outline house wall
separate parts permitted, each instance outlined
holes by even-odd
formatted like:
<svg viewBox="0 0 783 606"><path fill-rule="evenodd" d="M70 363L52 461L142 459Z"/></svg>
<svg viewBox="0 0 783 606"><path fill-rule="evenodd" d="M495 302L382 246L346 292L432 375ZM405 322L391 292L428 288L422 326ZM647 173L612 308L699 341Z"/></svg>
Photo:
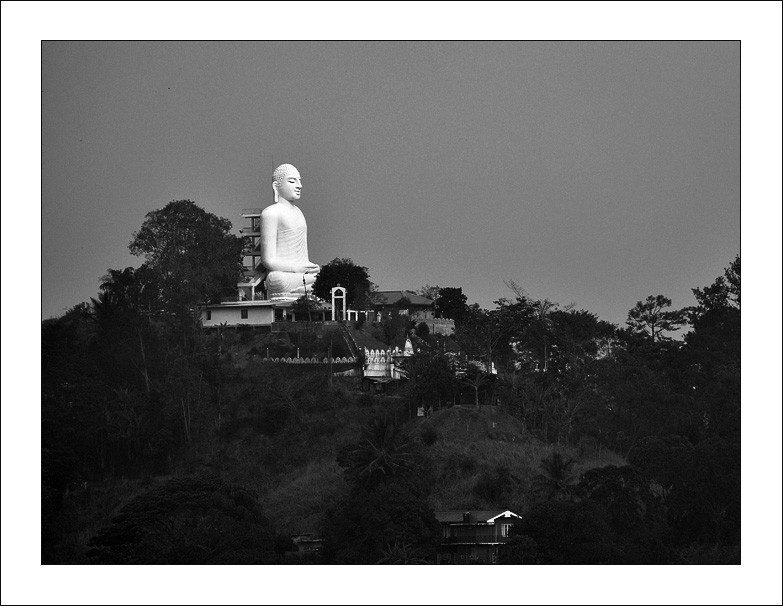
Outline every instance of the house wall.
<svg viewBox="0 0 783 606"><path fill-rule="evenodd" d="M480 563L490 564L497 563L498 549L498 545L453 545L449 546L443 545L438 549L437 559L437 563L463 564Z"/></svg>
<svg viewBox="0 0 783 606"><path fill-rule="evenodd" d="M225 322L229 325L253 325L257 326L264 325L271 325L274 320L274 308L270 306L227 306L225 307L215 307L208 310L211 311L211 319L207 320L207 310L202 310L201 315L202 325L205 327L218 326ZM248 310L248 319L242 319L241 315L242 308Z"/></svg>
<svg viewBox="0 0 783 606"><path fill-rule="evenodd" d="M508 518L498 518L495 522L495 533L497 537L506 537L509 535L503 535L502 530L502 525L508 524L512 525L519 519L510 517Z"/></svg>

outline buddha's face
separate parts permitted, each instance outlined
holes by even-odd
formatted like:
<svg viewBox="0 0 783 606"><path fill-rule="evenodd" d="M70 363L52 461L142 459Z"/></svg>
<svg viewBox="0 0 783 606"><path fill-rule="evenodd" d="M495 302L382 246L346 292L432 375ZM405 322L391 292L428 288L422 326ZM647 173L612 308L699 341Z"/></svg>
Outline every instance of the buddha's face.
<svg viewBox="0 0 783 606"><path fill-rule="evenodd" d="M276 181L278 196L289 201L299 200L301 196L302 184L301 177L298 172L291 171L278 182Z"/></svg>

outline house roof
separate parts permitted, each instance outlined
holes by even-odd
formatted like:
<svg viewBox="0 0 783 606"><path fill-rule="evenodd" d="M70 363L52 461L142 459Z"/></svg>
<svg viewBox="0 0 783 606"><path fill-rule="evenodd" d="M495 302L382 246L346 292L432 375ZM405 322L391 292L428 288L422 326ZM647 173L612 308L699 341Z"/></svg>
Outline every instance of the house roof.
<svg viewBox="0 0 783 606"><path fill-rule="evenodd" d="M397 290L393 291L378 291L373 294L373 299L375 304L384 306L393 305L401 300L401 299L406 298L410 300L412 305L423 306L430 306L433 304L433 300L419 295L409 290Z"/></svg>
<svg viewBox="0 0 783 606"><path fill-rule="evenodd" d="M496 519L500 517L519 517L518 515L508 510L478 511L470 511L461 510L457 511L436 511L435 514L437 520L441 523L462 523L464 519L464 514L470 514L470 519L476 521L473 523L492 523Z"/></svg>

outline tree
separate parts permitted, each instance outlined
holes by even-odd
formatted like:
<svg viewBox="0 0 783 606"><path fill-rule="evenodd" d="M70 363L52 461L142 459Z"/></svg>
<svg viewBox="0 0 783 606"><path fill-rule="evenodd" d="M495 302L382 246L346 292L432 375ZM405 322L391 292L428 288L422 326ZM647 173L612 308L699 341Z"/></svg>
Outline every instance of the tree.
<svg viewBox="0 0 783 606"><path fill-rule="evenodd" d="M491 375L482 370L474 365L471 365L468 369L466 375L459 381L464 385L473 389L475 397L475 404L478 409L480 407L479 396L479 390L489 384Z"/></svg>
<svg viewBox="0 0 783 606"><path fill-rule="evenodd" d="M541 460L542 473L535 478L532 485L533 491L548 500L554 499L559 500L571 498L572 488L576 481L576 477L572 470L576 462L572 459L566 460L559 451L553 451L550 456Z"/></svg>
<svg viewBox="0 0 783 606"><path fill-rule="evenodd" d="M88 556L93 563L104 564L268 564L280 562L280 554L275 553L276 540L271 526L264 516L254 493L240 486L229 484L216 477L187 477L172 479L162 485L132 499L108 527L99 532L92 540Z"/></svg>
<svg viewBox="0 0 783 606"><path fill-rule="evenodd" d="M503 342L508 342L508 331L510 324L506 321L507 317L502 306L496 310L486 311L474 304L464 316L456 331L456 337L462 348L471 356L477 359L482 358L486 360L486 371L492 372L493 353L498 345Z"/></svg>
<svg viewBox="0 0 783 606"><path fill-rule="evenodd" d="M454 319L456 325L460 325L463 320L468 313L467 297L463 293L461 287L445 287L439 289L438 295L435 301L435 308L439 317Z"/></svg>
<svg viewBox="0 0 783 606"><path fill-rule="evenodd" d="M314 311L321 311L323 308L319 300L312 294L308 292L307 295L303 295L297 299L291 309L296 315L297 320L305 319L310 320Z"/></svg>
<svg viewBox="0 0 783 606"><path fill-rule="evenodd" d="M405 358L402 363L404 369L407 374L407 381L403 389L409 398L409 412L413 414L414 409L423 404L437 400L438 404L442 401L452 398L455 378L449 359L444 355L423 347L412 356Z"/></svg>
<svg viewBox="0 0 783 606"><path fill-rule="evenodd" d="M701 315L710 310L721 308L731 308L740 309L741 295L741 280L740 276L741 264L740 257L738 254L734 260L724 271L724 275L719 277L708 287L691 289L698 303L698 307L694 308L697 315Z"/></svg>
<svg viewBox="0 0 783 606"><path fill-rule="evenodd" d="M415 293L420 296L436 301L438 299L441 288L438 286L430 286L428 284L416 290Z"/></svg>
<svg viewBox="0 0 783 606"><path fill-rule="evenodd" d="M167 311L182 314L198 303L219 301L221 296L234 292L242 271L242 239L229 233L232 227L230 221L207 212L190 200L177 200L169 203L162 209L150 212L138 232L134 233L129 248L132 254L145 257L145 264L154 274L157 283L159 304Z"/></svg>
<svg viewBox="0 0 783 606"><path fill-rule="evenodd" d="M326 563L357 564L398 563L416 563L433 560L439 542L440 526L425 496L416 494L397 482L380 484L376 489L368 492L364 487L355 487L347 499L326 514L322 530L324 541L324 558Z"/></svg>
<svg viewBox="0 0 783 606"><path fill-rule="evenodd" d="M331 301L331 288L338 286L345 288L346 292L346 302L349 307L356 302L361 303L372 291L374 286L370 279L368 268L357 265L349 258L335 258L321 268L313 288L314 294L321 299Z"/></svg>
<svg viewBox="0 0 783 606"><path fill-rule="evenodd" d="M666 308L671 307L672 300L662 295L650 296L644 302L638 301L635 307L629 310L626 323L635 333L646 336L655 341L671 340L671 338L664 336L664 332L676 331L686 323L683 311L665 311Z"/></svg>
<svg viewBox="0 0 783 606"><path fill-rule="evenodd" d="M394 477L399 477L410 473L416 465L416 447L389 418L377 418L363 428L363 435L359 443L349 446L338 458L338 463L345 468L346 477L349 483L362 485L371 488Z"/></svg>

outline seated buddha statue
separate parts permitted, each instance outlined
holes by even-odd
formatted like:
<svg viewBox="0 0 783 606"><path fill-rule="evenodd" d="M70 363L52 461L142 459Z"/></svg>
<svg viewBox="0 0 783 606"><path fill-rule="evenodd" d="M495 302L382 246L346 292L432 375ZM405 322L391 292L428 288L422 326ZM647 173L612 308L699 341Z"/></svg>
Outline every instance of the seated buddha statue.
<svg viewBox="0 0 783 606"><path fill-rule="evenodd" d="M274 192L274 203L264 209L261 214L261 261L267 271L266 282L267 297L272 300L296 300L304 294L306 288L311 291L320 267L309 260L307 241L307 225L303 213L295 203L301 198L302 181L298 170L290 164L283 164L274 170L272 187Z"/></svg>

